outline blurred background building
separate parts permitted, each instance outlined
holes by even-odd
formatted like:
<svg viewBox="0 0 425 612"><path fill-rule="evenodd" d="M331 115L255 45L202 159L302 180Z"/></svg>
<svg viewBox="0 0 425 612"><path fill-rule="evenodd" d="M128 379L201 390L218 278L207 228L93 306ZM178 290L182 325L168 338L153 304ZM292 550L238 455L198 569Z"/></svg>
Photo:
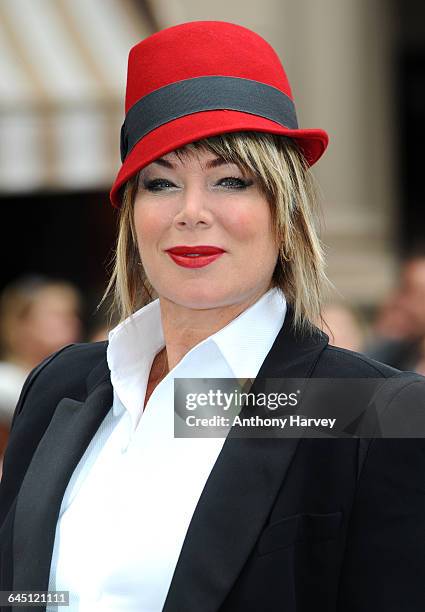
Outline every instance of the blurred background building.
<svg viewBox="0 0 425 612"><path fill-rule="evenodd" d="M201 19L229 20L249 27L264 36L280 54L292 85L302 127L324 127L332 139L327 153L314 170L323 192L324 224L322 235L328 254L328 271L339 299L369 316L397 284L400 262L406 249L423 242L425 222L422 171L422 138L425 127L425 4L417 0L214 0L0 0L0 197L3 233L0 289L22 274L36 273L65 279L75 284L87 299L85 322L89 321L106 281L106 264L112 252L115 230L115 214L108 202L108 191L119 165L119 133L122 120L128 48L157 29L186 21Z"/></svg>

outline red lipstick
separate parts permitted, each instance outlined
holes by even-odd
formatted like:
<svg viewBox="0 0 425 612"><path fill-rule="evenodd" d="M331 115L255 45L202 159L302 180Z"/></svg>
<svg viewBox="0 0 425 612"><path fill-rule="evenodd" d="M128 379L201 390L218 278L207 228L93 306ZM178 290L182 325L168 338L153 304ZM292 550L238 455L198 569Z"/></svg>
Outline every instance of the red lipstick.
<svg viewBox="0 0 425 612"><path fill-rule="evenodd" d="M171 259L178 265L189 268L199 268L208 265L220 257L225 251L219 247L208 245L199 245L193 246L179 245L166 250Z"/></svg>

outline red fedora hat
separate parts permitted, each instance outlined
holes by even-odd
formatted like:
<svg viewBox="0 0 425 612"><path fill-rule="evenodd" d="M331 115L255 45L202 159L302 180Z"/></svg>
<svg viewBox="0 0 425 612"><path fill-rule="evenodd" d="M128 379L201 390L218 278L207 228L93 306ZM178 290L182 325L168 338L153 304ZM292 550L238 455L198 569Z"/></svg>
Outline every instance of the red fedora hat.
<svg viewBox="0 0 425 612"><path fill-rule="evenodd" d="M118 208L121 203L121 189L127 180L152 161L173 150L192 142L223 133L246 131L266 132L286 136L296 140L310 165L316 162L327 148L328 136L323 129L298 129L295 107L289 83L279 58L271 46L261 37L247 28L234 24L215 21L197 21L174 26L154 34L133 47L129 55L125 108L126 116L121 131L121 152L122 164L110 193L111 203Z"/></svg>

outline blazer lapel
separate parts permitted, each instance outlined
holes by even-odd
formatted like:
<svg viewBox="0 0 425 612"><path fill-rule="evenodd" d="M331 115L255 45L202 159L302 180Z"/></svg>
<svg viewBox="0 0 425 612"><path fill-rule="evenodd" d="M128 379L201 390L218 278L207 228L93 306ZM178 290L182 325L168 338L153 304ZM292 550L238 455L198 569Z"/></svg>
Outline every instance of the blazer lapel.
<svg viewBox="0 0 425 612"><path fill-rule="evenodd" d="M113 395L106 361L102 361L90 374L87 382L88 394L86 401L82 402L67 398L62 399L59 403L49 425L34 454L22 484L17 500L14 525L13 548L13 589L18 590L47 590L57 519L65 489L74 470L93 436L112 405Z"/></svg>
<svg viewBox="0 0 425 612"><path fill-rule="evenodd" d="M264 525L296 451L299 439L290 438L286 439L237 438L229 436L226 441L206 484L191 521L162 612L216 612L226 597L254 546ZM282 328L260 370L251 391L256 391L264 378L309 378L321 353L328 343L328 337L317 330L314 335L302 337L295 332L293 325L293 311L289 308Z"/></svg>

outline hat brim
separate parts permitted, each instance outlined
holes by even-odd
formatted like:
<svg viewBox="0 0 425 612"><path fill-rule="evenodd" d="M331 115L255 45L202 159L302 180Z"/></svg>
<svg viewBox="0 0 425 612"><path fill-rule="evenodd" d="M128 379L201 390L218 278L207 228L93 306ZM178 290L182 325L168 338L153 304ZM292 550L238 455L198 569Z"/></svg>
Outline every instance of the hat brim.
<svg viewBox="0 0 425 612"><path fill-rule="evenodd" d="M228 110L215 110L213 111L204 111L179 118L162 125L146 135L136 144L126 158L120 169L110 192L110 198L112 205L118 208L121 206L121 190L125 183L141 169L162 156L187 144L213 136L225 133L248 131L266 132L286 136L295 140L302 151L309 165L315 164L324 152L328 144L328 134L322 129L288 129L273 121L254 115L238 111Z"/></svg>

